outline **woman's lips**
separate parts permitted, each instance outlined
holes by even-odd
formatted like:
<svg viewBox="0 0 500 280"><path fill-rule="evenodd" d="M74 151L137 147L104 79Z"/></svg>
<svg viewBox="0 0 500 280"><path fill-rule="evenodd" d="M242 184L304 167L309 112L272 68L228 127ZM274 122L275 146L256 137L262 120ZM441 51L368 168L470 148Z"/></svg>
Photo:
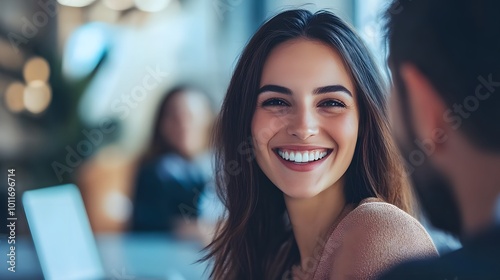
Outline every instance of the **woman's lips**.
<svg viewBox="0 0 500 280"><path fill-rule="evenodd" d="M292 162L299 163L303 162L304 163L310 162L321 159L327 155L328 153L328 149L318 149L300 150L284 149L278 148L277 150L276 148L276 153L283 159Z"/></svg>
<svg viewBox="0 0 500 280"><path fill-rule="evenodd" d="M314 169L318 166L332 153L333 149L322 148L314 147L301 147L300 149L294 148L283 148L275 148L274 151L276 155L283 164L290 169L297 171L309 171Z"/></svg>

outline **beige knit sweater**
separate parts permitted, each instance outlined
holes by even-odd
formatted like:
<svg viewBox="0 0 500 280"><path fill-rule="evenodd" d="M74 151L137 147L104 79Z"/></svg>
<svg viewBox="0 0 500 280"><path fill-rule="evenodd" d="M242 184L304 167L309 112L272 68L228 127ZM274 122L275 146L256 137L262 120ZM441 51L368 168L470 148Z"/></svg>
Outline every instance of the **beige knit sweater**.
<svg viewBox="0 0 500 280"><path fill-rule="evenodd" d="M318 247L313 257L307 261L307 267L303 269L297 266L292 268L292 275L294 280L313 280L375 279L382 272L403 261L411 259L437 256L437 251L430 237L421 224L415 219L395 206L375 199L371 198L362 201L356 208L344 212L337 223L333 225L326 240L318 242Z"/></svg>

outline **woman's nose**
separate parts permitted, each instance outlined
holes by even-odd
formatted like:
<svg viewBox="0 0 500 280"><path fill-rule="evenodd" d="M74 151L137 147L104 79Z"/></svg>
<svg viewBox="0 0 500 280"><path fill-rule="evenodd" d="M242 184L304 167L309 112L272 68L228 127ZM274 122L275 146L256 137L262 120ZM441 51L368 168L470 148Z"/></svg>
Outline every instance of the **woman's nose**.
<svg viewBox="0 0 500 280"><path fill-rule="evenodd" d="M313 109L301 109L296 111L290 119L289 125L288 123L287 131L289 135L297 137L301 140L305 140L313 136L318 134L319 130L317 117Z"/></svg>

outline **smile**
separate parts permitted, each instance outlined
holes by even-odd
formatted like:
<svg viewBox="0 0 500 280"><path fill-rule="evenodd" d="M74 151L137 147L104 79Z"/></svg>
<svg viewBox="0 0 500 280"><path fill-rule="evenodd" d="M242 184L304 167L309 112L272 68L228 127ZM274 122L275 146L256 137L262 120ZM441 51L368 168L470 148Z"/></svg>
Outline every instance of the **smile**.
<svg viewBox="0 0 500 280"><path fill-rule="evenodd" d="M317 161L322 159L328 155L331 151L331 149L319 149L305 150L297 151L299 150L279 149L279 148L275 150L278 155L283 159L290 162L299 163L305 163Z"/></svg>

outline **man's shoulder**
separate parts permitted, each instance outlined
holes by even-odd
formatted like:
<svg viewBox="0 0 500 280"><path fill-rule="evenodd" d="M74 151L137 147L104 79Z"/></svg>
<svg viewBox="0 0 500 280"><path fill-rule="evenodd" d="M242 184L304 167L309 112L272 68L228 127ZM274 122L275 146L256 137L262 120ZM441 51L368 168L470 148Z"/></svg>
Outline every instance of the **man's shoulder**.
<svg viewBox="0 0 500 280"><path fill-rule="evenodd" d="M412 261L400 265L391 270L380 278L381 280L404 279L454 280L477 279L486 280L493 279L497 280L500 279L500 229L496 229L468 243L462 248L438 258Z"/></svg>

